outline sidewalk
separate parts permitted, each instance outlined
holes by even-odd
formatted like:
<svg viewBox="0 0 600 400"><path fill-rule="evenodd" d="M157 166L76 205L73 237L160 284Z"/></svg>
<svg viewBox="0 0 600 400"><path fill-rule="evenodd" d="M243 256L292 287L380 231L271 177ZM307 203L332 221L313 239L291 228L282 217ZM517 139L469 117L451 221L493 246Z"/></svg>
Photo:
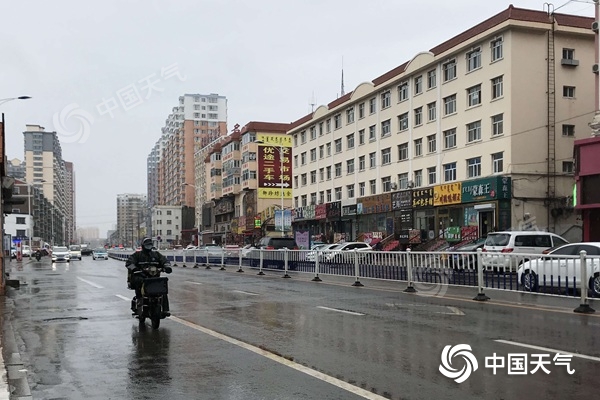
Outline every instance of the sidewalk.
<svg viewBox="0 0 600 400"><path fill-rule="evenodd" d="M0 367L3 372L0 384L0 400L5 400L22 399L26 400L33 399L27 379L27 373L21 360L11 320L12 315L14 308L14 302L11 296L11 292L18 289L5 284L5 295L0 297ZM12 279L11 275L12 269L17 267L17 261L5 258L5 283ZM20 264L24 266L31 261L25 258Z"/></svg>

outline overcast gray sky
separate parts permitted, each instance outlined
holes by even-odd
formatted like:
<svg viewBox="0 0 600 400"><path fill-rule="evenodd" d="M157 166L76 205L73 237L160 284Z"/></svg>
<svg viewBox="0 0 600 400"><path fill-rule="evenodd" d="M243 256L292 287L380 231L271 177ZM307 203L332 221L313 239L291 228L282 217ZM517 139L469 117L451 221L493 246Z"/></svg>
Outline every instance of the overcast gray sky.
<svg viewBox="0 0 600 400"><path fill-rule="evenodd" d="M423 0L417 1L365 0L256 0L252 1L196 0L161 1L156 0L47 1L10 1L0 25L0 98L28 95L34 99L4 103L0 108L5 114L7 129L7 157L23 159L23 133L26 124L38 124L59 133L64 159L74 163L77 185L77 224L82 227L97 226L103 237L116 221L116 194L121 193L146 193L146 157L158 138L167 115L183 93L217 93L228 98L228 128L251 121L291 122L309 113L314 92L317 105L326 104L339 96L342 57L346 92L352 91L360 82L369 81L434 46L507 8L511 2L498 0ZM562 0L553 5L559 12L594 17L594 6L591 0L570 2ZM544 0L513 0L514 7L544 10Z"/></svg>

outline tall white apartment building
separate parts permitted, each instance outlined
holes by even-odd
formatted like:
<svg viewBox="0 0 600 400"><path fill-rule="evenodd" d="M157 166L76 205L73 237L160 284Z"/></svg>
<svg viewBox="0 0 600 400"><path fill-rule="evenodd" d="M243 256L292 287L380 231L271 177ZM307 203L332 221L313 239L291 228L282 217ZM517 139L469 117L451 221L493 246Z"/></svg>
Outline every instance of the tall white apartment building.
<svg viewBox="0 0 600 400"><path fill-rule="evenodd" d="M592 18L520 9L511 7L374 79L359 85L351 92L295 122L290 132L294 148L294 230L355 239L393 236L401 243L421 243L440 237L462 240L496 230L538 227L576 239L580 232L570 197L573 190L573 141L590 135L588 125L594 115L594 33L591 29Z"/></svg>

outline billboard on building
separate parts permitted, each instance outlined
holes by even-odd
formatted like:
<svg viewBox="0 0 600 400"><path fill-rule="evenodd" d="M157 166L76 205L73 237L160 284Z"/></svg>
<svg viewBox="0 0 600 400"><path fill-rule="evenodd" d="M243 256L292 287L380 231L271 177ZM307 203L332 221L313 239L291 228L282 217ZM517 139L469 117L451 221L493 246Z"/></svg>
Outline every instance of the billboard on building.
<svg viewBox="0 0 600 400"><path fill-rule="evenodd" d="M287 136L277 135L260 135L258 138L262 143L258 145L258 197L272 199L292 199L292 157L291 138Z"/></svg>

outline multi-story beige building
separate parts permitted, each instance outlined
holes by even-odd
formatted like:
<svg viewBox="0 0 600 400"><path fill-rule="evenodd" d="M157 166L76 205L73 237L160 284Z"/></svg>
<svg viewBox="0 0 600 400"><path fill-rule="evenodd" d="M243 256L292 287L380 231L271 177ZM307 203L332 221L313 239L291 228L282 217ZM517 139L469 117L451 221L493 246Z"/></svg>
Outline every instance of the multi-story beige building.
<svg viewBox="0 0 600 400"><path fill-rule="evenodd" d="M591 29L592 18L520 9L511 7L389 71L297 121L289 131L293 141L294 163L294 230L333 238L360 239L368 236L389 237L394 234L400 242L422 242L439 236L460 240L474 235L481 236L492 230L537 226L576 239L580 232L569 198L573 188L573 141L589 135L588 124L594 113L594 33Z"/></svg>
<svg viewBox="0 0 600 400"><path fill-rule="evenodd" d="M146 195L140 194L117 194L117 224L118 242L126 247L135 247L143 237L142 228L144 224L147 211L147 199Z"/></svg>
<svg viewBox="0 0 600 400"><path fill-rule="evenodd" d="M274 218L275 210L282 208L290 210L291 206L292 192L290 182L292 177L291 160L291 142L286 132L290 125L285 123L250 122L240 129L236 128L232 134L212 146L204 160L206 202L202 204L201 239L202 243L235 243L240 244L254 240L268 230L275 230ZM286 226L286 231L291 231L291 223ZM255 220L260 220L261 224L255 225ZM283 159L278 158L283 150Z"/></svg>
<svg viewBox="0 0 600 400"><path fill-rule="evenodd" d="M44 127L37 125L28 125L24 134L24 151L26 170L25 178L27 182L41 189L44 196L49 200L52 205L51 231L53 236L47 239L53 244L69 244L67 236L68 227L67 222L67 214L75 212L70 207L67 197L72 195L72 188L67 182L67 173L62 155L62 150L56 132L46 132Z"/></svg>
<svg viewBox="0 0 600 400"><path fill-rule="evenodd" d="M184 205L190 207L195 207L194 188L195 177L194 164L194 155L197 150L205 146L216 138L227 134L227 99L217 94L185 94L179 98L179 104L168 117L162 132L160 147L160 155L156 169L158 175L157 196L159 205ZM150 197L154 198L154 194Z"/></svg>
<svg viewBox="0 0 600 400"><path fill-rule="evenodd" d="M65 199L66 210L65 217L65 243L70 244L78 243L76 236L76 198L75 173L73 163L65 161L65 188L66 192Z"/></svg>

